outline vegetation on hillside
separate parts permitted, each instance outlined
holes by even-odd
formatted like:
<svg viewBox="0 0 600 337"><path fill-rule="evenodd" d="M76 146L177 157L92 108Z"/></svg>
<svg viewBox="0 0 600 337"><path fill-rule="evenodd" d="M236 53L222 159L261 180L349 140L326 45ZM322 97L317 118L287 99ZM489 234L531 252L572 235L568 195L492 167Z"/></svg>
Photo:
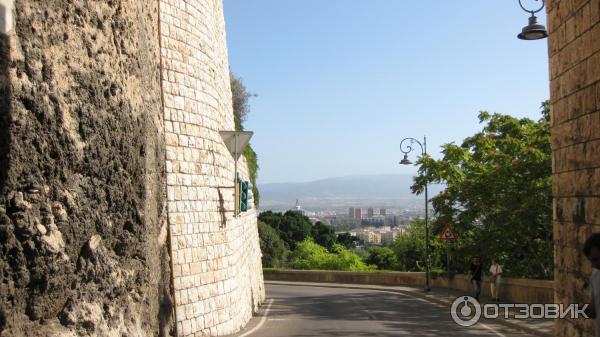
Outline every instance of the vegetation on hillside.
<svg viewBox="0 0 600 337"><path fill-rule="evenodd" d="M506 276L549 279L553 277L551 169L551 155L549 133L549 106L547 102L542 105L541 118L537 121L494 113L481 112L478 117L483 126L481 131L463 141L461 145L450 143L442 146L443 158L436 160L430 157L421 158L417 163L419 170L412 189L415 194L423 193L425 183L442 183L447 187L431 199L434 213L430 222L430 265L433 272L446 272L446 243L440 241L438 235L446 223L451 223L459 238L458 242L449 243L452 259L450 266L452 272L466 272L472 256L481 256L486 266L495 257L502 265ZM359 240L348 234L336 235L333 227L320 222L312 225L307 218L296 212L274 213L269 211L260 214L261 244L264 267L286 267L306 269L425 271L425 225L423 220L417 219L407 227L406 233L397 237L388 247L371 247L361 254L354 252Z"/></svg>
<svg viewBox="0 0 600 337"><path fill-rule="evenodd" d="M352 251L346 244L353 245L354 240L344 239L344 243L339 243L333 227L320 222L312 225L307 217L293 211L289 211L283 214L269 211L259 214L259 233L264 267L287 267L301 269L320 269L360 271L375 270L375 266L369 266L362 260L361 256Z"/></svg>
<svg viewBox="0 0 600 337"><path fill-rule="evenodd" d="M312 238L308 238L298 244L296 249L292 254L292 258L290 262L290 266L295 269L328 270L355 271L371 271L376 269L376 267L367 265L360 256L350 250L339 244L334 244L330 250L314 242Z"/></svg>

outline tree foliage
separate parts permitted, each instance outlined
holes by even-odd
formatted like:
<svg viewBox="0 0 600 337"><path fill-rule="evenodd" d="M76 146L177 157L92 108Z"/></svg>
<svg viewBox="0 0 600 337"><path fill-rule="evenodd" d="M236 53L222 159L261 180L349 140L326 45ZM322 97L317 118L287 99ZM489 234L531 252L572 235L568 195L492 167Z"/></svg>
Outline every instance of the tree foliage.
<svg viewBox="0 0 600 337"><path fill-rule="evenodd" d="M278 231L262 221L258 221L259 242L262 254L262 266L276 268L285 266L289 252L288 248L284 241L279 236Z"/></svg>
<svg viewBox="0 0 600 337"><path fill-rule="evenodd" d="M424 271L425 241L424 221L417 220L407 226L406 232L402 235L398 235L394 241L391 248L394 251L396 259L396 269L403 271Z"/></svg>
<svg viewBox="0 0 600 337"><path fill-rule="evenodd" d="M290 249L294 250L299 242L303 241L307 238L311 237L312 233L312 225L308 218L296 212L290 211L283 214L279 213L275 213L270 211L260 213L258 219L264 222L277 230L278 233L281 238L287 245Z"/></svg>
<svg viewBox="0 0 600 337"><path fill-rule="evenodd" d="M318 220L312 228L312 232L311 234L315 242L316 243L327 248L327 249L331 250L333 246L336 242L336 235L335 230L331 225L327 225Z"/></svg>
<svg viewBox="0 0 600 337"><path fill-rule="evenodd" d="M249 92L245 85L240 77L237 77L234 73L230 72L230 83L232 94L232 101L234 116L235 128L240 131L243 130L243 123L246 119L248 114L250 111L249 98L257 96L256 94Z"/></svg>
<svg viewBox="0 0 600 337"><path fill-rule="evenodd" d="M291 266L295 269L322 270L366 271L374 270L375 266L369 266L363 262L360 256L339 244L333 245L331 253L324 247L314 242L312 238L308 238L298 244L296 250L292 253Z"/></svg>
<svg viewBox="0 0 600 337"><path fill-rule="evenodd" d="M359 241L359 239L355 236L354 236L347 232L345 232L337 235L336 242L342 245L348 249L354 249Z"/></svg>
<svg viewBox="0 0 600 337"><path fill-rule="evenodd" d="M551 278L553 274L551 158L548 103L543 103L542 116L538 121L494 113L480 112L479 121L485 124L481 132L465 139L461 145L451 143L443 145L443 159L437 160L426 156L418 161L419 173L412 188L414 193L421 194L426 183L442 183L447 186L441 193L431 199L436 216L432 224L432 233L439 233L446 223L451 223L460 237L456 247L457 263L467 265L470 256L479 255L486 259L496 258L503 263L505 273L514 276L540 278ZM443 253L433 251L434 256Z"/></svg>
<svg viewBox="0 0 600 337"><path fill-rule="evenodd" d="M381 247L376 246L368 248L365 262L370 265L375 265L378 269L385 270L391 270L397 268L397 261L395 253L391 248L387 247Z"/></svg>
<svg viewBox="0 0 600 337"><path fill-rule="evenodd" d="M249 92L241 79L231 72L230 73L230 83L232 94L232 100L235 128L236 131L244 131L243 123L246 119L248 114L250 111L249 98L257 95ZM258 170L259 168L257 160L257 154L249 143L248 145L244 150L243 154L246 159L248 167L250 179L252 186L253 198L255 206L259 207L260 195L256 182Z"/></svg>

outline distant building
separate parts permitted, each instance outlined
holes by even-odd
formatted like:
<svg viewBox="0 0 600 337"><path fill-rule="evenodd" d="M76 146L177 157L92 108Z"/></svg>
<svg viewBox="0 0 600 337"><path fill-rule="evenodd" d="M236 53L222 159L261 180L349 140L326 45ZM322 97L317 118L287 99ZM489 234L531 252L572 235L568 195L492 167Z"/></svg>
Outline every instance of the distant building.
<svg viewBox="0 0 600 337"><path fill-rule="evenodd" d="M351 218L354 218L354 208L350 207L352 208L349 208L348 216Z"/></svg>
<svg viewBox="0 0 600 337"><path fill-rule="evenodd" d="M354 208L354 219L362 219L362 208Z"/></svg>
<svg viewBox="0 0 600 337"><path fill-rule="evenodd" d="M298 213L302 215L304 215L305 212L300 205L298 199L296 199L296 204L292 210L294 212Z"/></svg>
<svg viewBox="0 0 600 337"><path fill-rule="evenodd" d="M384 232L381 233L381 242L384 243L389 243L394 241L398 235L403 235L405 231L406 230L402 228L400 229L395 229L390 231Z"/></svg>
<svg viewBox="0 0 600 337"><path fill-rule="evenodd" d="M386 215L386 210L385 208L381 208L379 212L379 215L384 216Z"/></svg>
<svg viewBox="0 0 600 337"><path fill-rule="evenodd" d="M361 220L361 224L362 226L366 226L381 227L385 225L385 220L383 217L379 216L375 216L373 217L369 217Z"/></svg>
<svg viewBox="0 0 600 337"><path fill-rule="evenodd" d="M330 223L335 226L341 226L360 227L361 225L361 221L360 219L346 218L338 218L334 219L331 219Z"/></svg>
<svg viewBox="0 0 600 337"><path fill-rule="evenodd" d="M367 212L367 216L370 218L374 216L374 209L372 208L368 208Z"/></svg>
<svg viewBox="0 0 600 337"><path fill-rule="evenodd" d="M356 233L356 236L366 244L377 244L381 243L381 235L380 233L368 230L364 230L366 231L360 231Z"/></svg>

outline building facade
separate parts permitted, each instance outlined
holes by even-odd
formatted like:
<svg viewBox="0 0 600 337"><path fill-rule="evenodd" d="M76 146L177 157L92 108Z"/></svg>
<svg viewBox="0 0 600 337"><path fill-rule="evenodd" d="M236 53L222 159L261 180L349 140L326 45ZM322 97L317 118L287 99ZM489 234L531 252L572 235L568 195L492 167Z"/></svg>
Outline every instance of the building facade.
<svg viewBox="0 0 600 337"><path fill-rule="evenodd" d="M362 214L363 216L362 209L362 208L354 208L354 219L362 219Z"/></svg>

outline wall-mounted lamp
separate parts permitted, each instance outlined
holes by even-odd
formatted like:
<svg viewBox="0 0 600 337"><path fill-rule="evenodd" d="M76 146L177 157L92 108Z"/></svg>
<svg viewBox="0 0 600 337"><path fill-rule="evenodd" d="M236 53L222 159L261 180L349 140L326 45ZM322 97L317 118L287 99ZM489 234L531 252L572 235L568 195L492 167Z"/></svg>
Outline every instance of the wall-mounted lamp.
<svg viewBox="0 0 600 337"><path fill-rule="evenodd" d="M548 35L545 25L538 24L536 15L534 14L540 12L544 8L545 4L545 0L541 0L541 7L536 10L529 10L522 4L522 0L519 0L519 4L524 11L531 13L531 17L529 17L528 25L523 28L521 33L518 34L518 38L524 40L536 40L546 38Z"/></svg>

